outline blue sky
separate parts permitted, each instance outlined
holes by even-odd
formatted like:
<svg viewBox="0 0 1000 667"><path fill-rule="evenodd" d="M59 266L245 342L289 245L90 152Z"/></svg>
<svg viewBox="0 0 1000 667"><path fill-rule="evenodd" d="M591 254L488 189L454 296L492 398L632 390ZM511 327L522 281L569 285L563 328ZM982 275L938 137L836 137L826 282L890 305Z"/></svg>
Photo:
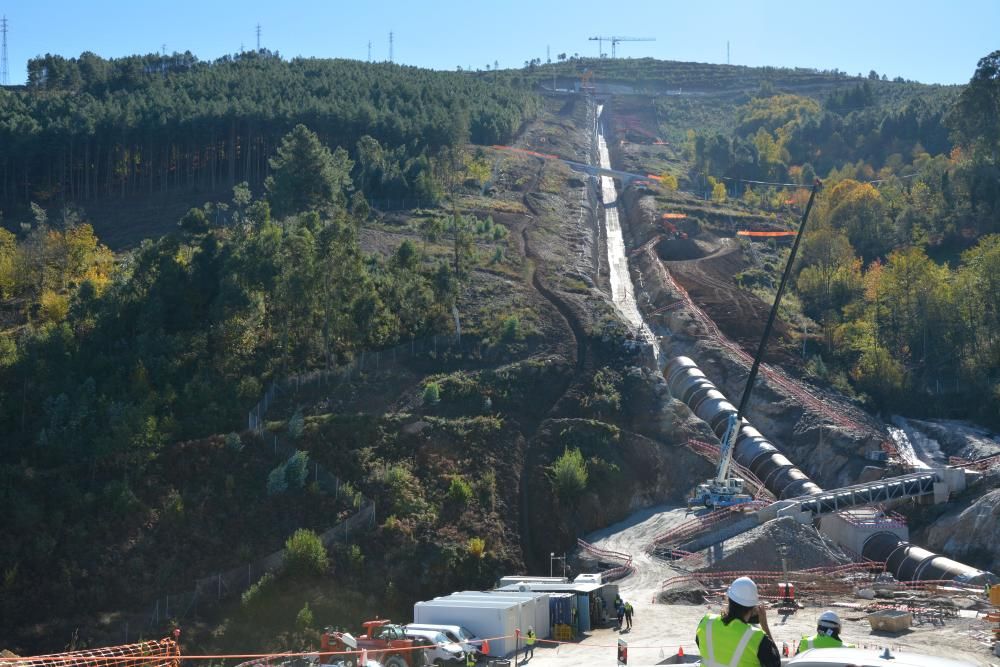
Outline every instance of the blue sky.
<svg viewBox="0 0 1000 667"><path fill-rule="evenodd" d="M554 61L558 53L597 56L597 43L586 39L594 34L656 37L656 42L623 43L618 55L691 61L724 63L729 39L733 64L813 67L868 74L869 70L929 83L967 83L979 58L1000 47L1000 4L997 0L907 1L772 2L760 0L701 2L659 0L548 2L544 0L499 2L415 0L324 0L243 0L159 0L0 0L0 11L10 22L9 42L10 83L23 83L27 59L48 52L73 57L88 49L108 58L157 51L165 44L168 52L189 50L205 61L255 45L255 25L262 24L262 45L286 56L367 58L370 40L373 60L388 59L388 32L393 31L396 62L440 69L479 68L498 60L502 67L515 67L532 58L545 58L548 45Z"/></svg>

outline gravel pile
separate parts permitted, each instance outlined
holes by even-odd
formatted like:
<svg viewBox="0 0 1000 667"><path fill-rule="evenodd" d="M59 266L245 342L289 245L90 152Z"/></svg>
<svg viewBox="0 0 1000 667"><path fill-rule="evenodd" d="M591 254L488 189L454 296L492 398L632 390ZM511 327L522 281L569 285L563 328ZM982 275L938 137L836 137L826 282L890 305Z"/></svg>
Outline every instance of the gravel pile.
<svg viewBox="0 0 1000 667"><path fill-rule="evenodd" d="M813 527L800 524L793 517L782 517L768 522L736 537L721 543L721 548L715 547L706 550L711 564L703 568L702 571L764 570L777 571L781 569L780 545L786 548L785 558L788 570L797 570L850 563L852 559L834 544L822 536Z"/></svg>

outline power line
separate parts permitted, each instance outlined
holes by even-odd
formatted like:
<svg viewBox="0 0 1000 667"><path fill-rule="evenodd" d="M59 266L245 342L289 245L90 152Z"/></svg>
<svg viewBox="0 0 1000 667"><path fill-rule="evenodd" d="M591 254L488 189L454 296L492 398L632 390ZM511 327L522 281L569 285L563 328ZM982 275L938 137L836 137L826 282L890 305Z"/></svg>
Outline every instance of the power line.
<svg viewBox="0 0 1000 667"><path fill-rule="evenodd" d="M742 183L764 185L778 187L805 188L812 188L812 184L791 183L773 182L727 177L721 177L722 179L738 183ZM876 184L886 182L895 179L900 180L907 179L919 176L919 171L911 174L902 176L895 176L887 178L859 181L859 183L870 184Z"/></svg>

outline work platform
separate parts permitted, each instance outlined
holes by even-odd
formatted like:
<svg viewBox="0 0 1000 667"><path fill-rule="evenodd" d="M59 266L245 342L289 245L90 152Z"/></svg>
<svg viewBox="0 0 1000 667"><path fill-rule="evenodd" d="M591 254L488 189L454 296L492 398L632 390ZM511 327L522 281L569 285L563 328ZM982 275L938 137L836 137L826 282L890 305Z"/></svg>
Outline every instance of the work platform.
<svg viewBox="0 0 1000 667"><path fill-rule="evenodd" d="M798 515L807 520L861 506L885 504L897 500L933 495L933 503L946 502L951 494L963 491L966 486L964 469L958 468L940 468L839 488L814 495L802 496L774 503L760 511L763 520L779 516Z"/></svg>

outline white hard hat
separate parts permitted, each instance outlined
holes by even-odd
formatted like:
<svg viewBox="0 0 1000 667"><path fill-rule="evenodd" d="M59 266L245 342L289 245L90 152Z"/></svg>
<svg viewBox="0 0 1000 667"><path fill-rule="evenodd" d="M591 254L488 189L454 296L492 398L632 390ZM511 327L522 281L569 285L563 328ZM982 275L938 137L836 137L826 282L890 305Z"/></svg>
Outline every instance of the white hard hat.
<svg viewBox="0 0 1000 667"><path fill-rule="evenodd" d="M832 611L827 611L820 615L818 622L818 626L823 627L830 627L839 630L841 627L841 623L837 614Z"/></svg>
<svg viewBox="0 0 1000 667"><path fill-rule="evenodd" d="M759 603L759 598L756 584L748 577L743 576L734 580L727 591L728 598L737 603L745 607L756 607Z"/></svg>

